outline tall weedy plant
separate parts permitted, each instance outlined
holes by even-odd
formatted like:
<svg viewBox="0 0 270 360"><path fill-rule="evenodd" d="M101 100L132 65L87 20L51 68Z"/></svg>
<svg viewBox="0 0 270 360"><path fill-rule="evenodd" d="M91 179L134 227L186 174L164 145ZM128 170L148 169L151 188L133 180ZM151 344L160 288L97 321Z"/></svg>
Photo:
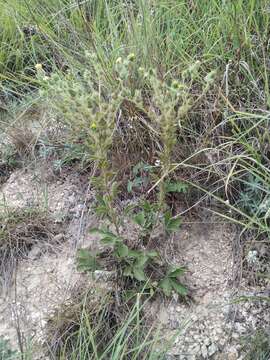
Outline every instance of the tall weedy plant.
<svg viewBox="0 0 270 360"><path fill-rule="evenodd" d="M166 236L179 229L180 219L173 217L166 204L166 193L183 191L187 188L181 183L173 182L169 180L174 147L177 140L177 131L178 127L192 106L192 96L191 92L192 84L198 73L198 63L188 69L179 81L174 80L168 81L159 78L154 70L147 71L142 68L138 68L134 53L117 59L114 67L116 81L115 89L112 93L105 88L102 73L92 60L90 70L85 70L81 75L71 71L66 75L57 74L45 79L40 68L39 77L46 83L42 94L47 96L64 123L75 139L83 141L90 160L94 162L94 177L91 181L97 192L97 202L96 211L102 217L107 219L113 226L114 230L106 228L91 230L100 234L102 243L111 249L110 255L114 258L118 280L124 277L132 279L132 285L139 284L152 289L161 289L168 297L173 290L184 296L188 293L186 289L177 278L185 273L183 268L172 268L165 264L160 267L160 258L158 253L152 248L151 235L154 229L162 224ZM137 238L142 241L135 245L131 245L128 234L121 234L121 224L124 216L115 205L119 181L113 165L112 157L115 135L122 112L122 107L127 104L131 104L133 109L146 117L142 120L147 124L145 131L150 129L158 135L159 146L156 152L156 162L150 166L156 183L153 187L158 184L158 194L156 202L152 203L146 200L136 208L131 210L132 217L139 226L141 234ZM100 260L102 253L93 255L85 250L80 250L78 258L78 263L81 270L94 271L98 268L106 266ZM148 102L151 106L146 106L146 95ZM95 71L95 80L91 75Z"/></svg>

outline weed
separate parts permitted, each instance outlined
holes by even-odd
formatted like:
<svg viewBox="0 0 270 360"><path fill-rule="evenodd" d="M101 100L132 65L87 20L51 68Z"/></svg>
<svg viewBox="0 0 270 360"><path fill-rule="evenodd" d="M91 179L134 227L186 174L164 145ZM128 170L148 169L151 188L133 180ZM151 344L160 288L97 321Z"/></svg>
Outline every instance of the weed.
<svg viewBox="0 0 270 360"><path fill-rule="evenodd" d="M245 183L245 187L244 191L241 191L240 194L239 199L237 204L241 207L250 215L256 214L259 217L264 216L268 217L270 214L267 213L269 208L270 202L270 192L264 188L264 184L262 182L259 177L256 177L250 174L248 179Z"/></svg>
<svg viewBox="0 0 270 360"><path fill-rule="evenodd" d="M34 89L41 88L39 101L57 112L57 121L65 125L67 150L58 151L54 165L58 172L63 165L81 158L94 169L92 181L97 193L97 213L110 223L110 231L121 242L109 245L109 254L117 264L119 260L119 252L134 251L145 252L153 250L153 232L162 227L160 237L164 242L180 225L180 214L174 214L167 198L173 194L186 191L188 183L189 209L206 202L207 209L241 226L244 235L253 234L267 244L269 236L269 105L269 5L267 0L203 1L141 1L111 0L75 2L64 0L31 1L31 8L28 1L0 0L1 9L0 54L1 99L20 99L25 92L31 93ZM144 195L128 214L139 227L138 244L132 246L129 236L121 233L124 216L116 205L121 194L124 199L126 187L129 195ZM14 144L23 154L32 148L27 145L36 141L26 130L24 139L15 131ZM165 270L162 284L167 294L175 287L173 278ZM84 261L91 270L90 253L84 253ZM130 274L134 277L136 261L134 257ZM144 272L153 259L147 258ZM55 151L54 144L44 151ZM13 156L7 156L13 162Z"/></svg>
<svg viewBox="0 0 270 360"><path fill-rule="evenodd" d="M96 212L100 217L105 218L111 223L116 231L93 229L102 236L102 243L113 248L111 255L114 260L119 280L123 276L142 282L142 286L148 285L153 289L154 283L161 284L160 288L168 295L172 289L182 295L186 295L186 288L169 274L159 274L154 264L158 257L157 253L150 249L152 232L161 224L164 230L164 239L180 227L180 218L174 218L166 203L166 194L170 192L181 192L186 190L184 183L168 181L168 176L171 169L172 156L176 141L176 135L177 123L186 116L191 107L191 98L186 82L190 84L196 79L199 66L198 62L183 73L181 82L173 81L169 84L159 79L154 70L147 72L143 68L137 69L134 65L135 56L131 53L128 57L116 59L115 70L118 76L117 85L113 93L109 94L102 85L102 73L95 69L98 78L99 87L92 81L89 70L85 70L81 78L72 72L63 78L57 74L47 81L47 92L42 90L42 96L49 96L54 107L75 136L83 136L85 148L90 158L94 161L95 175L91 180L97 192ZM136 248L128 246L120 234L120 228L122 221L122 217L115 204L120 184L117 172L111 161L111 153L116 151L118 119L122 111L126 111L127 106L131 109L140 110L141 118L148 130L149 134L156 133L159 139L159 148L154 155L158 157L158 166L147 166L143 161L133 168L134 181L128 183L130 192L134 185L142 184L143 178L137 176L140 171L147 171L158 182L158 198L156 202L143 201L139 206L140 210L133 216L134 220L141 228L139 239L140 244ZM154 107L149 112L143 107L144 101L143 92L138 89L134 92L129 83L135 74L139 76L139 82L147 85L149 89L149 98ZM92 256L81 250L78 257L79 267L94 271L102 254ZM38 75L43 76L41 66Z"/></svg>

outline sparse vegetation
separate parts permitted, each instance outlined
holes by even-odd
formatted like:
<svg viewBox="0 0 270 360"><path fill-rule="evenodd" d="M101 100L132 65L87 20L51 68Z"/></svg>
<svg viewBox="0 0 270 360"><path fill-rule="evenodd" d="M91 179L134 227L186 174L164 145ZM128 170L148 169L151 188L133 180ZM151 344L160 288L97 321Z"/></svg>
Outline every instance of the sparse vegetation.
<svg viewBox="0 0 270 360"><path fill-rule="evenodd" d="M140 293L135 296L132 301L129 301L119 304L117 298L109 291L100 290L100 294L94 291L84 292L79 296L76 294L71 304L62 309L62 312L58 312L50 321L49 326L48 342L50 346L50 351L57 355L59 359L77 359L78 354L80 354L80 359L94 359L98 360L107 359L164 359L166 348L172 339L166 339L152 328L146 325ZM158 350L161 339L167 345Z"/></svg>
<svg viewBox="0 0 270 360"><path fill-rule="evenodd" d="M245 340L246 344L245 343L244 349L246 353L245 360L257 359L258 360L266 360L269 358L270 354L270 347L269 334L266 333L262 330L258 330L257 332L253 334Z"/></svg>
<svg viewBox="0 0 270 360"><path fill-rule="evenodd" d="M269 4L267 0L204 1L150 0L110 0L94 1L48 0L41 2L34 0L0 0L0 185L4 183L13 169L30 161L49 161L56 176L66 167L78 163L88 177L95 196L94 207L100 222L94 231L101 236L102 250L78 249L77 264L80 270L95 273L96 269L114 272L117 291L121 294L130 291L151 294L160 289L169 298L174 292L186 298L188 286L180 277L186 271L182 264L169 264L162 253L164 247L181 227L182 215L192 209L202 208L236 224L240 230L240 239L235 247L242 246L244 259L239 260L246 272L259 272L254 278L269 286L270 185L269 84ZM142 320L135 324L135 330L129 327L138 318L140 305L131 306L114 329L104 348L99 347L101 333L108 313L108 302L95 313L93 325L91 311L80 305L72 324L54 324L61 334L55 341L55 353L61 359L75 359L78 352L81 359L106 359L112 350L112 359L158 359L152 347L138 345L145 342L138 335ZM0 213L0 279L6 277L19 259L27 254L37 239L48 242L55 233L47 214L34 209L12 211L8 209ZM261 261L257 249L263 243L263 266L250 266L256 251L256 261ZM260 359L256 349L250 349L250 358ZM136 229L135 236L128 231L131 223ZM185 210L180 209L179 203L187 205ZM233 251L240 253L240 247ZM56 136L47 135L52 131Z"/></svg>
<svg viewBox="0 0 270 360"><path fill-rule="evenodd" d="M19 357L17 351L13 350L10 345L8 340L7 340L2 337L0 337L0 359L3 360L14 360Z"/></svg>
<svg viewBox="0 0 270 360"><path fill-rule="evenodd" d="M53 239L56 234L56 230L52 224L48 214L41 209L34 208L14 210L6 207L0 214L0 219L1 223L0 230L0 254L1 258L0 273L1 286L9 284L13 277L13 274L19 260L25 258L31 249L35 244L44 245L44 251L57 243L53 244Z"/></svg>

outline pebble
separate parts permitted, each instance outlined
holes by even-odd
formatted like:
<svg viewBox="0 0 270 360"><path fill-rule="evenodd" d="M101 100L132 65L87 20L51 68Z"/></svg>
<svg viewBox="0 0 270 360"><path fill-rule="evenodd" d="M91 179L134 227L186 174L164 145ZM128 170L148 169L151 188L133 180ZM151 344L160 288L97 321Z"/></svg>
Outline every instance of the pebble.
<svg viewBox="0 0 270 360"><path fill-rule="evenodd" d="M215 354L219 350L216 344L214 343L213 343L209 346L208 350L208 354L210 357Z"/></svg>

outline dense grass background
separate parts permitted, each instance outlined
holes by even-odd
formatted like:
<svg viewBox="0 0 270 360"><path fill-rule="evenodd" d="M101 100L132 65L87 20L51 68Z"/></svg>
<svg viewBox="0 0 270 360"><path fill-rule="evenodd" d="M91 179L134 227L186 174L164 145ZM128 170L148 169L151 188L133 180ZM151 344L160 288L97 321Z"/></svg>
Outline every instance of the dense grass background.
<svg viewBox="0 0 270 360"><path fill-rule="evenodd" d="M166 77L172 74L177 77L178 71L197 60L203 61L205 70L218 69L221 77L227 75L227 89L230 93L230 97L238 104L243 102L242 96L246 96L244 104L258 100L261 106L269 102L268 75L268 61L267 56L269 29L269 5L267 0L255 1L238 0L233 2L217 1L213 0L205 2L164 0L158 1L127 0L115 1L111 0L97 1L72 1L64 0L39 2L35 0L11 0L7 1L1 0L1 12L0 17L1 35L0 64L1 80L12 80L16 82L28 82L35 63L45 63L49 66L63 67L65 65L81 67L85 51L95 52L104 71L107 75L108 82L113 84L112 64L118 56L132 52L136 54L141 66L157 68L161 76ZM34 34L30 37L31 27Z"/></svg>
<svg viewBox="0 0 270 360"><path fill-rule="evenodd" d="M232 2L212 0L207 2L166 0L153 1L131 0L76 1L62 0L48 0L41 2L34 0L0 0L1 11L0 18L0 98L2 107L15 102L15 107L24 101L32 106L31 93L36 97L36 89L41 86L36 76L35 64L41 63L47 75L57 71L64 78L67 70L79 74L89 68L93 83L98 80L109 91L114 91L117 76L114 66L116 59L134 53L136 66L156 70L159 78L169 82L171 78L181 78L184 70L200 63L199 71L189 90L194 96L197 103L182 122L179 131L179 157L174 169L197 169L195 173L187 173L185 179L223 204L230 202L229 208L238 214L237 220L249 228L258 228L263 232L269 231L269 130L269 36L270 32L269 21L270 8L267 0L237 0ZM199 102L203 80L209 72L215 72L215 84ZM129 90L135 90L139 85L135 76L128 82ZM211 182L207 180L211 174ZM203 160L199 154L204 154ZM231 217L229 213L223 216Z"/></svg>

